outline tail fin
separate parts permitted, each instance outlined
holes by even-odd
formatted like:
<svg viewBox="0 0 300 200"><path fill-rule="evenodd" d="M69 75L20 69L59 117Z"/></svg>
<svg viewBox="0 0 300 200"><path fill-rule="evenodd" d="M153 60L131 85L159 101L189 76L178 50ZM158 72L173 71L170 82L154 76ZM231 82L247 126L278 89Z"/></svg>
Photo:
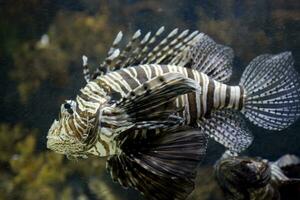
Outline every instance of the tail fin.
<svg viewBox="0 0 300 200"><path fill-rule="evenodd" d="M298 73L293 67L293 60L291 52L284 52L276 55L263 55L259 56L250 62L243 74L240 83L244 87L246 96L243 112L248 119L255 124L266 129L273 130L281 130L287 127L297 120L300 114L300 78Z"/></svg>

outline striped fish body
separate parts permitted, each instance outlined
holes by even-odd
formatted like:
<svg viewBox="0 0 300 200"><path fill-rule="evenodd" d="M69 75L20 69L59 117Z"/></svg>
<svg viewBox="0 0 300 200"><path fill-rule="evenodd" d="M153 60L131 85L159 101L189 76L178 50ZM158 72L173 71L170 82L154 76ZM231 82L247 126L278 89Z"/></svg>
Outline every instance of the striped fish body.
<svg viewBox="0 0 300 200"><path fill-rule="evenodd" d="M241 110L243 107L243 103L245 96L243 88L240 86L231 86L212 79L205 74L194 69L182 67L174 65L161 65L152 64L148 65L142 65L126 68L109 73L94 80L87 84L87 86L81 90L81 94L87 94L94 97L93 101L88 99L85 101L87 105L82 105L83 108L89 105L91 108L90 102L103 98L103 96L99 95L99 88L102 88L106 96L107 101L111 102L111 106L115 102L117 102L126 97L130 93L138 87L144 84L154 78L169 73L180 73L185 77L193 80L197 82L201 89L201 93L192 92L188 94L180 95L175 102L176 105L174 111L180 110L177 114L184 119L182 124L197 127L197 122L210 117L211 111L219 109L226 109ZM118 122L111 119L110 115L103 113L100 117L100 122L99 137L107 137L114 138L115 130L114 125ZM97 152L100 149L106 149L106 151L101 151L101 155L105 157L107 152L112 153L114 150L107 150L108 146L104 148L99 146ZM143 130L145 133L147 130Z"/></svg>
<svg viewBox="0 0 300 200"><path fill-rule="evenodd" d="M139 86L143 85L146 82L158 76L168 73L180 73L186 77L196 81L199 85L201 89L201 94L194 93L182 95L176 99L176 106L179 108L185 108L183 112L180 114L185 120L185 124L192 125L196 124L196 120L201 120L202 117L209 117L209 116L213 110L218 109L228 108L236 110L241 110L243 107L243 103L245 96L243 88L240 86L231 86L212 79L210 77L203 73L193 69L174 65L159 65L151 64L149 65L143 65L132 67L130 67L110 73L95 80L99 86L99 87L106 88L106 92L113 100L117 101L127 96L132 91Z"/></svg>

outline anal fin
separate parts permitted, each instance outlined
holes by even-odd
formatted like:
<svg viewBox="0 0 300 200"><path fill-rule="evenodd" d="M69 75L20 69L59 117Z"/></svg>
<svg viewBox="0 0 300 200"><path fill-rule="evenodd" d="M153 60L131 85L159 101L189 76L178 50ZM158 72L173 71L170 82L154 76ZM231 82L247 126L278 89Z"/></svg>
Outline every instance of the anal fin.
<svg viewBox="0 0 300 200"><path fill-rule="evenodd" d="M253 137L249 129L247 128L242 115L236 111L226 110L217 110L212 112L210 118L204 118L197 121L198 125L201 130L206 133L217 142L223 145L227 148L234 154L238 153L245 149L252 143Z"/></svg>

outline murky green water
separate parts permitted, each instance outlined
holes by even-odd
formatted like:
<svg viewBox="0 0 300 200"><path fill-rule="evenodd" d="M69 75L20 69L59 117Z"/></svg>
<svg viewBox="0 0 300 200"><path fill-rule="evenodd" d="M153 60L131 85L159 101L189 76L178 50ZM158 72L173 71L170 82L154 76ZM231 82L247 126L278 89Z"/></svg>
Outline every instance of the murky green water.
<svg viewBox="0 0 300 200"><path fill-rule="evenodd" d="M191 0L185 1L173 0L157 1L136 0L116 1L92 1L8 0L0 0L0 85L1 97L0 110L0 199L83 199L128 200L141 199L138 193L130 189L124 190L117 184L113 183L105 170L105 160L92 157L85 160L71 161L46 149L46 135L50 125L55 117L63 100L73 98L84 84L81 65L81 57L84 53L89 56L90 66L95 69L103 59L115 35L121 30L129 35L140 28L142 32L153 31L164 25L168 31L174 28L197 30L206 33L219 43L232 47L235 53L234 70L232 84L237 83L243 70L250 60L261 54L291 51L294 57L296 70L300 73L300 2L295 0L233 0L225 1ZM255 136L253 144L245 153L251 156L259 156L273 160L286 153L300 154L300 124L298 120L294 125L283 131L276 133L257 128L249 124ZM222 195L213 179L212 166L224 151L223 147L211 141L205 161L200 165L196 188L190 199L216 200L223 199Z"/></svg>

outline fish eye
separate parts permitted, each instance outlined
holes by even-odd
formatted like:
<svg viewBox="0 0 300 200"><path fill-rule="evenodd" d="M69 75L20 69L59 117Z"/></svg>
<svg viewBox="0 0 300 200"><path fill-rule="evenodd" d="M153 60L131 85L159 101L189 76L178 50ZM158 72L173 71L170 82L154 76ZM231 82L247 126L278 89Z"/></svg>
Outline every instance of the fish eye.
<svg viewBox="0 0 300 200"><path fill-rule="evenodd" d="M73 114L73 112L72 107L70 103L65 103L64 106L63 104L65 111L66 109L69 114Z"/></svg>
<svg viewBox="0 0 300 200"><path fill-rule="evenodd" d="M64 107L66 110L71 109L71 105L69 103L65 103L64 106Z"/></svg>

